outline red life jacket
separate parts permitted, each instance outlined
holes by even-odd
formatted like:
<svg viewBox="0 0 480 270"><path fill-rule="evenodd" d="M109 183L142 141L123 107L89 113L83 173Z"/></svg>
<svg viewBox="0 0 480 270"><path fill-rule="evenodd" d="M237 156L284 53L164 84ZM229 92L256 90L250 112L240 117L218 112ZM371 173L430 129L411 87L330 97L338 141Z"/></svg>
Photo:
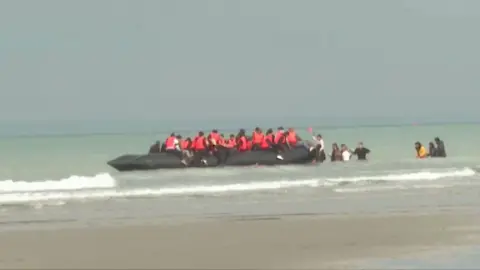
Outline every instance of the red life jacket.
<svg viewBox="0 0 480 270"><path fill-rule="evenodd" d="M294 131L290 131L286 139L289 144L292 145L292 146L297 144L297 140L296 133Z"/></svg>
<svg viewBox="0 0 480 270"><path fill-rule="evenodd" d="M273 134L271 133L272 134L265 135L260 146L263 149L268 149L270 146L269 142L273 144Z"/></svg>
<svg viewBox="0 0 480 270"><path fill-rule="evenodd" d="M174 136L170 136L166 139L165 144L165 149L168 150L174 150L176 149L175 145L175 141L176 137Z"/></svg>
<svg viewBox="0 0 480 270"><path fill-rule="evenodd" d="M196 136L193 142L193 149L196 151L205 150L206 148L205 141L205 137L203 136Z"/></svg>
<svg viewBox="0 0 480 270"><path fill-rule="evenodd" d="M264 138L264 134L261 132L253 132L252 137L252 143L254 144L258 144L259 146L262 142Z"/></svg>
<svg viewBox="0 0 480 270"><path fill-rule="evenodd" d="M283 133L284 132L277 131L277 134L276 132L274 143L277 144L281 144L285 143L285 137Z"/></svg>
<svg viewBox="0 0 480 270"><path fill-rule="evenodd" d="M247 151L248 149L248 145L247 140L245 136L242 136L238 139L239 143L237 145L237 150L240 151Z"/></svg>

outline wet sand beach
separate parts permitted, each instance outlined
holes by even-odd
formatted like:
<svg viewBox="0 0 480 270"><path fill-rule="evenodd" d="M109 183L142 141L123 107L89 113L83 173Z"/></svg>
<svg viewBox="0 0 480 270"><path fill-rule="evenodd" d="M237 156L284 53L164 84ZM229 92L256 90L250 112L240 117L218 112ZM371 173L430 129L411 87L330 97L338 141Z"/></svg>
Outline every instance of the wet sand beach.
<svg viewBox="0 0 480 270"><path fill-rule="evenodd" d="M379 258L394 258L416 253L439 249L445 246L469 245L478 243L477 238L479 219L472 215L452 214L418 215L403 215L361 216L313 216L291 217L274 216L259 218L248 217L190 221L177 224L168 224L26 231L0 232L0 267L4 269L21 268L65 269L114 268L119 269L204 268L269 269L304 268L355 268L361 260Z"/></svg>

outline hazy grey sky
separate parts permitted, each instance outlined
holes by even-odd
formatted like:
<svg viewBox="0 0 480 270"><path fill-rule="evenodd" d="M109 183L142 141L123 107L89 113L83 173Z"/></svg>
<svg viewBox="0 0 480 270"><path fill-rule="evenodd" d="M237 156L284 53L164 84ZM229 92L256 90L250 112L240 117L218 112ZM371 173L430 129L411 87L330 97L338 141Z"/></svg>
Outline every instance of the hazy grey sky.
<svg viewBox="0 0 480 270"><path fill-rule="evenodd" d="M283 1L279 0L205 1L198 0L180 1L121 1L117 0L41 1L4 0L0 2L0 121L7 121L106 120L191 119L208 118L212 121L222 118L262 115L265 119L282 117L287 114L297 117L312 115L336 121L350 121L354 118L382 117L386 118L431 119L439 115L446 120L473 120L480 112L479 100L480 40L480 1L442 0L339 0Z"/></svg>

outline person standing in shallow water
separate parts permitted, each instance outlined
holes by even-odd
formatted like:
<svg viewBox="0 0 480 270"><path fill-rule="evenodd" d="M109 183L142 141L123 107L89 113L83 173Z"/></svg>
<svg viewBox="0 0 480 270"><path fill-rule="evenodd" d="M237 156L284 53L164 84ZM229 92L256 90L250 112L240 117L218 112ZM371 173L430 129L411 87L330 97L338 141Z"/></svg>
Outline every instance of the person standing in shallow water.
<svg viewBox="0 0 480 270"><path fill-rule="evenodd" d="M436 144L436 150L437 157L447 157L447 156L444 143L442 139L441 141L439 137L436 137L434 140Z"/></svg>
<svg viewBox="0 0 480 270"><path fill-rule="evenodd" d="M342 153L337 143L333 143L332 146L332 152L330 156L331 160L331 162L339 161L343 161Z"/></svg>
<svg viewBox="0 0 480 270"><path fill-rule="evenodd" d="M371 151L367 148L364 147L363 142L359 142L356 149L354 150L352 154L357 156L357 160L361 160L363 161L367 160L367 156Z"/></svg>

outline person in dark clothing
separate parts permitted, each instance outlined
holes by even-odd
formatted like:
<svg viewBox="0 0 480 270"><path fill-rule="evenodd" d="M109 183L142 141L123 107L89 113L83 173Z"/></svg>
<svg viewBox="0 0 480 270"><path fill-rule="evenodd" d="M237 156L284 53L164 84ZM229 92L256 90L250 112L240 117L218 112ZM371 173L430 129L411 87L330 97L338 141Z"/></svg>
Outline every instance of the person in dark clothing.
<svg viewBox="0 0 480 270"><path fill-rule="evenodd" d="M436 144L437 153L437 157L445 157L447 156L444 143L439 137L436 137L434 140Z"/></svg>
<svg viewBox="0 0 480 270"><path fill-rule="evenodd" d="M429 142L429 156L432 157L438 157L437 149L434 144L433 142Z"/></svg>
<svg viewBox="0 0 480 270"><path fill-rule="evenodd" d="M160 153L161 151L160 141L156 141L153 145L152 144L149 150L149 154L153 154Z"/></svg>
<svg viewBox="0 0 480 270"><path fill-rule="evenodd" d="M342 161L343 161L343 159L341 151L337 143L333 143L332 146L332 152L330 156L331 160L331 162Z"/></svg>
<svg viewBox="0 0 480 270"><path fill-rule="evenodd" d="M352 154L357 156L357 160L363 160L361 161L367 160L367 156L371 151L367 148L365 148L362 142L359 142L356 149L354 150Z"/></svg>

